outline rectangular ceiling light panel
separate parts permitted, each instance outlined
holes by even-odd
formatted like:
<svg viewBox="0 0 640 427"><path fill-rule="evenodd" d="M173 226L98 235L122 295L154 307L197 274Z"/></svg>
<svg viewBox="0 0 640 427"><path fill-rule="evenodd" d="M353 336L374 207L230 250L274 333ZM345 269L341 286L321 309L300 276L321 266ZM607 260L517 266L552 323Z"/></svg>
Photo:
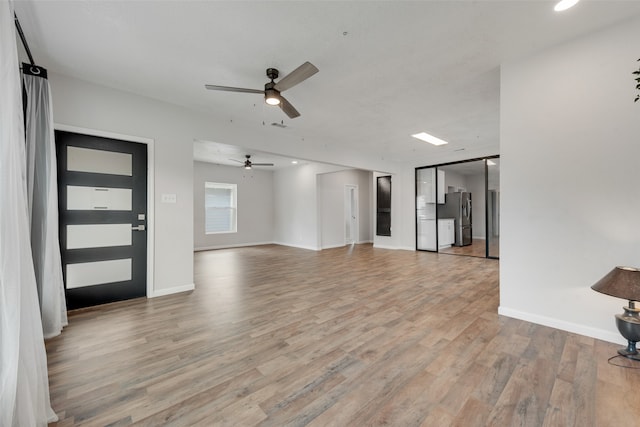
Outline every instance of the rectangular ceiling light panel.
<svg viewBox="0 0 640 427"><path fill-rule="evenodd" d="M419 132L421 133L413 134L412 137L413 137L429 143L437 146L439 145L443 145L448 144L448 142L438 138L425 132Z"/></svg>

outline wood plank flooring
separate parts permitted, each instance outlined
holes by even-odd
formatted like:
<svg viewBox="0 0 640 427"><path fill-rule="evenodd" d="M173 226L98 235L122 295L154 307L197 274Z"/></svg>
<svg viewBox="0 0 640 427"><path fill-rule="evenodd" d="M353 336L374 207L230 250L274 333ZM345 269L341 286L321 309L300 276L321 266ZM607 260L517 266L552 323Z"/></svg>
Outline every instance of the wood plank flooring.
<svg viewBox="0 0 640 427"><path fill-rule="evenodd" d="M618 346L498 315L498 260L376 249L368 245L313 251L269 245L195 253L195 292L116 303L72 313L63 335L47 341L52 403L61 420L51 426L431 426L588 426L637 425L640 415L640 371L608 365Z"/></svg>
<svg viewBox="0 0 640 427"><path fill-rule="evenodd" d="M439 253L470 256L486 258L486 239L478 239L474 238L471 245L463 246L459 247L455 246L440 249ZM499 237L491 239L490 244L489 255L492 257L499 258Z"/></svg>

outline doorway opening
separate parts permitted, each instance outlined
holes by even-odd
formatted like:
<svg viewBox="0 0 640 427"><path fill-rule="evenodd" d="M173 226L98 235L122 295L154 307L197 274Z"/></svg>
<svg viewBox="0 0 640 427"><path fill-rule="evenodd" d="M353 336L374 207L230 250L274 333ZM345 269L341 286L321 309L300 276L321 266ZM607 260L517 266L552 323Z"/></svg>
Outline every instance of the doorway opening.
<svg viewBox="0 0 640 427"><path fill-rule="evenodd" d="M416 168L416 249L450 254L491 258L499 258L499 227L500 215L499 156L488 157L427 167Z"/></svg>
<svg viewBox="0 0 640 427"><path fill-rule="evenodd" d="M358 223L358 185L345 185L345 244L348 245L357 243L359 238L358 233L359 224Z"/></svg>

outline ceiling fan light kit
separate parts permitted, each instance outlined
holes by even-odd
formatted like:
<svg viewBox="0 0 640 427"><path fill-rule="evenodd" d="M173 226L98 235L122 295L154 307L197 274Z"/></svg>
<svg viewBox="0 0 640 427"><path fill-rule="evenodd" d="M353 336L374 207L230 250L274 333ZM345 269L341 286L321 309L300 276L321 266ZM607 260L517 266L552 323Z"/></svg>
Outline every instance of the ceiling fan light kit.
<svg viewBox="0 0 640 427"><path fill-rule="evenodd" d="M209 90L227 91L245 93L255 93L264 94L266 103L275 106L279 106L282 110L290 118L294 118L301 115L280 93L302 82L318 72L318 68L309 62L306 62L300 66L277 82L273 81L278 78L279 74L278 70L274 68L268 68L265 73L271 81L265 84L265 90L231 87L205 84L205 88Z"/></svg>
<svg viewBox="0 0 640 427"><path fill-rule="evenodd" d="M270 105L275 106L280 104L280 96L277 90L273 89L265 89L265 102Z"/></svg>

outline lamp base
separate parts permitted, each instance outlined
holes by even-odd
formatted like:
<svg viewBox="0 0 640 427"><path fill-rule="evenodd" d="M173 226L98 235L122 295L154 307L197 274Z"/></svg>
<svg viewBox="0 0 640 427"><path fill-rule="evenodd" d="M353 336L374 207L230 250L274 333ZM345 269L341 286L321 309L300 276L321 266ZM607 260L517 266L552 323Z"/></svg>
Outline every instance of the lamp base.
<svg viewBox="0 0 640 427"><path fill-rule="evenodd" d="M640 361L640 355L637 351L633 352L630 352L627 348L623 348L618 350L618 354L625 357L626 358L637 361Z"/></svg>
<svg viewBox="0 0 640 427"><path fill-rule="evenodd" d="M636 347L636 343L640 340L640 309L635 308L635 302L630 300L629 307L623 307L625 313L616 315L616 324L619 331L623 337L627 339L628 344L626 348L617 350L620 355L632 360L640 361L640 351L639 353Z"/></svg>

